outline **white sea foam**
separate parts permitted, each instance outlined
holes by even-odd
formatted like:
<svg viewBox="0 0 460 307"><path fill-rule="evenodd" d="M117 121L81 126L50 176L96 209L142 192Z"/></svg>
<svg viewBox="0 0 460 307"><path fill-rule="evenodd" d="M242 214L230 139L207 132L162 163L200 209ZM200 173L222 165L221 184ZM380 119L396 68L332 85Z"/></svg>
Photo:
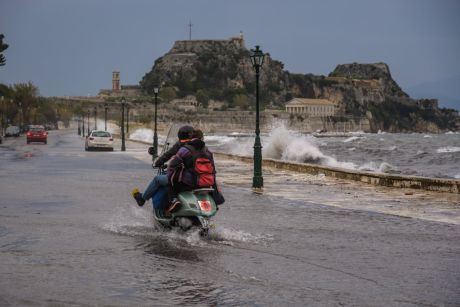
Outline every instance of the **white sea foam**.
<svg viewBox="0 0 460 307"><path fill-rule="evenodd" d="M421 155L426 153L426 152L422 150L418 150L416 154L417 155Z"/></svg>
<svg viewBox="0 0 460 307"><path fill-rule="evenodd" d="M397 149L399 147L395 146L392 146L388 149L391 151L393 151Z"/></svg>
<svg viewBox="0 0 460 307"><path fill-rule="evenodd" d="M234 137L232 137L220 135L205 135L204 139L205 139L206 144L211 145L221 145L230 143L235 141L237 139Z"/></svg>
<svg viewBox="0 0 460 307"><path fill-rule="evenodd" d="M448 147L444 147L437 149L437 153L449 153L460 152L460 147L450 146L446 146Z"/></svg>
<svg viewBox="0 0 460 307"><path fill-rule="evenodd" d="M375 162L371 161L373 162L368 162L359 167L358 169L362 171L368 171L385 173L397 169L392 165L388 163L384 162L383 162L379 165Z"/></svg>
<svg viewBox="0 0 460 307"><path fill-rule="evenodd" d="M460 174L458 174L454 176L454 178L459 179L460 179Z"/></svg>
<svg viewBox="0 0 460 307"><path fill-rule="evenodd" d="M353 136L351 137L350 137L344 140L343 142L346 143L351 142L362 138L359 136Z"/></svg>
<svg viewBox="0 0 460 307"><path fill-rule="evenodd" d="M422 137L427 138L432 138L432 136L430 135L425 135Z"/></svg>

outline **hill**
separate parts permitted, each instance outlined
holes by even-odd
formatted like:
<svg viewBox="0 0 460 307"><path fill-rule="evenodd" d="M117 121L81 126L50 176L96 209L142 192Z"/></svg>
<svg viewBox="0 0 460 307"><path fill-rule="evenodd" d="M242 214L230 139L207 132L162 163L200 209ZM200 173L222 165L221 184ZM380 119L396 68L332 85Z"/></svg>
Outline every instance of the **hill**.
<svg viewBox="0 0 460 307"><path fill-rule="evenodd" d="M411 99L392 78L388 65L384 63L361 64L357 63L339 65L327 76L308 74L293 74L284 69L284 64L267 54L260 74L260 99L262 108L268 107L284 109L284 104L294 97L315 98L324 98L337 103L340 116L368 117L373 131L384 130L393 132L459 130L460 124L458 113L453 110L438 108L436 100ZM249 50L245 48L242 36L225 40L199 40L177 41L169 52L156 60L151 70L147 72L140 82L143 92L151 93L154 86L162 84L163 90L171 93L171 97L195 96L202 106L207 107L210 101L222 101L224 105L222 109L235 108L245 110L252 108L255 94L255 74L250 62Z"/></svg>
<svg viewBox="0 0 460 307"><path fill-rule="evenodd" d="M441 79L423 83L407 88L407 90L412 96L416 98L429 97L436 97L439 101L441 106L458 110L460 111L460 94L459 90L460 80L460 74L449 78Z"/></svg>

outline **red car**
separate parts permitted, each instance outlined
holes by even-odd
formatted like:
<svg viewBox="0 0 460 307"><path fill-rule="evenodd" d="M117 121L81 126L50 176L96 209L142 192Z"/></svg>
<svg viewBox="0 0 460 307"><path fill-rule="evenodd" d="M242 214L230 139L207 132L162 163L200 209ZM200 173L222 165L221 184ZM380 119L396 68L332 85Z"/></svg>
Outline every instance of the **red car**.
<svg viewBox="0 0 460 307"><path fill-rule="evenodd" d="M27 133L26 138L27 136L27 144L29 144L32 142L42 142L45 144L47 144L47 138L48 134L43 127L32 127Z"/></svg>

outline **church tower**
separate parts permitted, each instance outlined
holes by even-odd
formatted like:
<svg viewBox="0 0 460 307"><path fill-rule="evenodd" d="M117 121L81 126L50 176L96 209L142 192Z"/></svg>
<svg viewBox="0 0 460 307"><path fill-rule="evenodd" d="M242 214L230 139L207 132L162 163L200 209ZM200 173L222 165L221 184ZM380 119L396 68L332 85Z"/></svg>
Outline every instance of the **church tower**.
<svg viewBox="0 0 460 307"><path fill-rule="evenodd" d="M245 48L244 36L242 31L240 31L239 37L240 43L240 47Z"/></svg>
<svg viewBox="0 0 460 307"><path fill-rule="evenodd" d="M112 74L112 91L120 91L121 87L120 86L120 72L118 71L113 71Z"/></svg>

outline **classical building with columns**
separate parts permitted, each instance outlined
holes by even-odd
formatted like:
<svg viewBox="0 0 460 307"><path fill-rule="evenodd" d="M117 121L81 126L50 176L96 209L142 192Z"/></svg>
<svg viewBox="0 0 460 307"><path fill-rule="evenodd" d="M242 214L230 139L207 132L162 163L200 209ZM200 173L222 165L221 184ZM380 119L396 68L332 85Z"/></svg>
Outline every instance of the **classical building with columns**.
<svg viewBox="0 0 460 307"><path fill-rule="evenodd" d="M337 105L334 103L326 99L297 98L294 98L286 103L285 107L287 112L291 114L303 114L311 117L315 117L332 116L336 115Z"/></svg>

